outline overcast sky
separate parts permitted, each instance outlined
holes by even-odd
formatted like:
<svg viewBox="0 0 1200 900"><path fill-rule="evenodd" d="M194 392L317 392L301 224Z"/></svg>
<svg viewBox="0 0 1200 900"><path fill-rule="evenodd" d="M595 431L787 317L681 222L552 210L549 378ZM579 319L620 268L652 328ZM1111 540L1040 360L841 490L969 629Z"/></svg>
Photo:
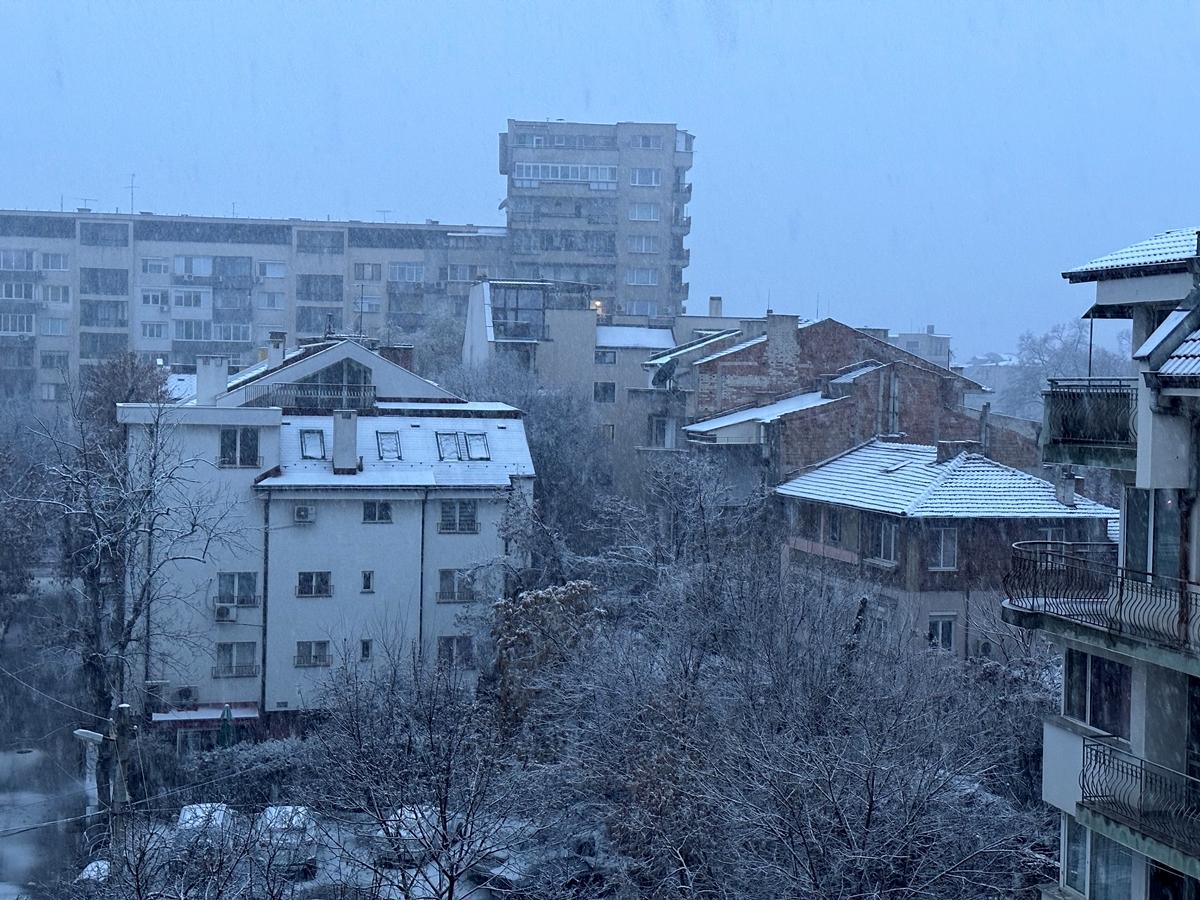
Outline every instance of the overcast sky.
<svg viewBox="0 0 1200 900"><path fill-rule="evenodd" d="M497 136L509 118L675 122L695 135L690 280L693 312L712 294L724 295L727 313L791 312L901 330L932 324L954 336L955 356L1014 349L1018 335L1078 316L1090 301L1091 288L1066 286L1060 271L1172 227L1196 226L1200 4L762 3L693 2L317 3L40 3L3 3L6 86L0 156L0 207L50 209L80 206L129 211L129 173L136 173L135 208L168 214L256 216L379 219L503 225L504 178L497 172Z"/></svg>

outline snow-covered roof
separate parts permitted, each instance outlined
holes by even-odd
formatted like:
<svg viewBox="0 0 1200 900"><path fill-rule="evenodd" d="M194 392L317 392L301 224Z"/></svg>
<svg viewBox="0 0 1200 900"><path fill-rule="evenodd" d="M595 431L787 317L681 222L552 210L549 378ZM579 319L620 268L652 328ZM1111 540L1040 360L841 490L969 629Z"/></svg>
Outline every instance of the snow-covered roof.
<svg viewBox="0 0 1200 900"><path fill-rule="evenodd" d="M1190 310L1178 308L1171 311L1163 321L1133 354L1133 358L1139 360L1148 358L1171 334L1179 325Z"/></svg>
<svg viewBox="0 0 1200 900"><path fill-rule="evenodd" d="M798 395L774 402L768 405L741 410L684 426L683 430L688 433L697 434L710 432L751 421L766 423L774 421L784 415L830 403L836 402L836 399L824 398L820 392L812 392Z"/></svg>
<svg viewBox="0 0 1200 900"><path fill-rule="evenodd" d="M936 447L874 441L845 453L776 488L782 496L900 516L930 518L1117 518L1119 511L1077 495L1074 507L1058 502L1053 484L976 454L963 453L946 462L938 463Z"/></svg>
<svg viewBox="0 0 1200 900"><path fill-rule="evenodd" d="M509 486L511 476L531 477L535 474L521 418L479 415L473 417L425 415L358 416L357 421L357 454L362 460L363 470L351 475L333 474L333 416L287 416L280 427L280 473L260 480L260 487L276 489L337 488L341 489L434 487L443 486L492 488ZM321 436L305 438L324 458L306 458L302 450L302 432L317 432ZM454 440L443 438L460 449L461 458L451 458L439 441L439 434L457 436ZM398 444L400 459L390 458L393 452L385 448L393 433ZM485 435L483 444L469 444L467 435Z"/></svg>
<svg viewBox="0 0 1200 900"><path fill-rule="evenodd" d="M739 343L706 356L696 361L694 365L697 365L711 361L733 353L739 352L747 348L767 341L767 335L764 334L757 337Z"/></svg>
<svg viewBox="0 0 1200 900"><path fill-rule="evenodd" d="M1107 273L1111 277L1129 273L1124 270L1170 266L1177 266L1192 258L1197 256L1197 227L1165 231L1150 238L1101 257L1081 266L1062 272L1063 276L1074 282L1080 281L1101 280Z"/></svg>
<svg viewBox="0 0 1200 900"><path fill-rule="evenodd" d="M858 378L873 371L884 367L884 364L873 361L869 361L859 365L830 381L834 384L850 384Z"/></svg>
<svg viewBox="0 0 1200 900"><path fill-rule="evenodd" d="M673 334L669 329L651 328L643 326L611 325L596 327L596 346L606 348L643 348L661 350L669 350L675 346Z"/></svg>
<svg viewBox="0 0 1200 900"><path fill-rule="evenodd" d="M707 346L739 335L740 331L736 329L728 329L677 346L667 351L654 355L642 365L646 367L663 364L672 359L681 357L690 352L699 350Z"/></svg>
<svg viewBox="0 0 1200 900"><path fill-rule="evenodd" d="M1200 375L1200 331L1193 331L1179 346L1160 367L1158 371L1159 375L1180 376Z"/></svg>

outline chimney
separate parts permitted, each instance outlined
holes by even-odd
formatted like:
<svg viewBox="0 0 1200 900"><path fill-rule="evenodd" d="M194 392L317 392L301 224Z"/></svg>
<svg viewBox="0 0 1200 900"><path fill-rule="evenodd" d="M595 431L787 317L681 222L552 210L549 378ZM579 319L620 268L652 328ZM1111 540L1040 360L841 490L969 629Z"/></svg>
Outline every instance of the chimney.
<svg viewBox="0 0 1200 900"><path fill-rule="evenodd" d="M929 335L935 335L935 326L931 324L927 325L927 329L926 333Z"/></svg>
<svg viewBox="0 0 1200 900"><path fill-rule="evenodd" d="M380 346L377 351L381 357L405 369L412 371L413 367L413 357L414 347L410 344L400 344L402 345L384 346Z"/></svg>
<svg viewBox="0 0 1200 900"><path fill-rule="evenodd" d="M1076 492L1083 489L1084 479L1076 476L1073 472L1064 468L1057 473L1054 483L1056 500L1065 506L1072 507L1076 506Z"/></svg>
<svg viewBox="0 0 1200 900"><path fill-rule="evenodd" d="M282 331L270 331L268 338L268 348L267 357L268 369L276 368L283 363L285 348L286 332Z"/></svg>
<svg viewBox="0 0 1200 900"><path fill-rule="evenodd" d="M722 307L723 309L722 297L718 296L709 296L709 317L723 317Z"/></svg>
<svg viewBox="0 0 1200 900"><path fill-rule="evenodd" d="M951 441L938 441L936 445L937 450L936 462L940 464L951 461L963 452L979 454L982 449L980 442L968 440L955 440Z"/></svg>
<svg viewBox="0 0 1200 900"><path fill-rule="evenodd" d="M333 470L335 475L354 475L358 470L357 437L357 412L353 410L334 410L333 415Z"/></svg>
<svg viewBox="0 0 1200 900"><path fill-rule="evenodd" d="M226 357L208 356L197 356L196 361L196 404L200 406L213 406L217 397L225 393L228 388L228 361Z"/></svg>

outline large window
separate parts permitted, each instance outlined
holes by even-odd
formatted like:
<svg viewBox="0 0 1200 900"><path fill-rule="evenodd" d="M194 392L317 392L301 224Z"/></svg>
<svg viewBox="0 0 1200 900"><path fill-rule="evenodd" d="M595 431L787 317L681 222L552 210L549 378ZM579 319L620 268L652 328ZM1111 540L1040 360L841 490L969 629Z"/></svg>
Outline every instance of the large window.
<svg viewBox="0 0 1200 900"><path fill-rule="evenodd" d="M638 134L631 136L629 143L630 148L637 149L661 149L661 136L649 134Z"/></svg>
<svg viewBox="0 0 1200 900"><path fill-rule="evenodd" d="M69 368L69 353L65 351L43 351L41 354L40 367L44 369L61 370L65 370Z"/></svg>
<svg viewBox="0 0 1200 900"><path fill-rule="evenodd" d="M34 269L35 253L31 250L12 250L0 249L0 270L30 271Z"/></svg>
<svg viewBox="0 0 1200 900"><path fill-rule="evenodd" d="M929 536L929 563L928 568L932 570L954 570L958 568L957 555L957 528L933 528Z"/></svg>
<svg viewBox="0 0 1200 900"><path fill-rule="evenodd" d="M260 309L283 309L285 305L284 297L284 293L280 291L260 291L258 294L258 304Z"/></svg>
<svg viewBox="0 0 1200 900"><path fill-rule="evenodd" d="M176 291L174 295L174 306L182 308L207 308L209 305L209 292L196 290L184 290L182 291Z"/></svg>
<svg viewBox="0 0 1200 900"><path fill-rule="evenodd" d="M224 604L235 604L241 606L257 606L259 601L257 593L257 572L223 572L218 574L218 602Z"/></svg>
<svg viewBox="0 0 1200 900"><path fill-rule="evenodd" d="M7 334L34 334L34 316L30 314L22 314L2 313L0 317L0 333Z"/></svg>
<svg viewBox="0 0 1200 900"><path fill-rule="evenodd" d="M477 518L477 502L473 500L441 501L438 528L438 532L445 534L476 534L479 530L479 524Z"/></svg>
<svg viewBox="0 0 1200 900"><path fill-rule="evenodd" d="M307 571L299 573L296 594L302 597L327 597L332 595L331 572L327 571Z"/></svg>
<svg viewBox="0 0 1200 900"><path fill-rule="evenodd" d="M659 221L660 217L660 209L658 203L632 203L629 205L628 216L629 220L636 221Z"/></svg>
<svg viewBox="0 0 1200 900"><path fill-rule="evenodd" d="M42 289L42 299L48 302L55 303L65 303L69 302L70 294L70 288L66 285L44 285Z"/></svg>
<svg viewBox="0 0 1200 900"><path fill-rule="evenodd" d="M259 277L266 278L283 278L286 274L286 268L285 263L274 261L259 261L257 265L257 272Z"/></svg>
<svg viewBox="0 0 1200 900"><path fill-rule="evenodd" d="M43 317L41 320L41 334L49 336L64 336L69 334L69 328L70 320L66 318L56 317Z"/></svg>
<svg viewBox="0 0 1200 900"><path fill-rule="evenodd" d="M80 273L80 293L87 294L122 296L127 296L129 292L129 272L125 269L91 268L81 268Z"/></svg>
<svg viewBox="0 0 1200 900"><path fill-rule="evenodd" d="M456 666L464 668L474 668L475 664L473 641L470 636L439 636L437 640L437 661L439 665L448 666Z"/></svg>
<svg viewBox="0 0 1200 900"><path fill-rule="evenodd" d="M299 302L306 303L342 303L344 298L343 277L339 275L302 274L297 276L296 283L296 297Z"/></svg>
<svg viewBox="0 0 1200 900"><path fill-rule="evenodd" d="M296 654L294 663L296 667L328 667L331 663L328 641L322 640L320 641L297 641L296 646Z"/></svg>
<svg viewBox="0 0 1200 900"><path fill-rule="evenodd" d="M659 235L651 235L637 234L628 236L628 252L642 254L659 252L660 248Z"/></svg>
<svg viewBox="0 0 1200 900"><path fill-rule="evenodd" d="M208 277L212 275L213 261L212 256L175 256L174 261L174 273L181 276Z"/></svg>
<svg viewBox="0 0 1200 900"><path fill-rule="evenodd" d="M594 363L597 365L615 365L617 361L617 351L614 349L596 349L594 352Z"/></svg>
<svg viewBox="0 0 1200 900"><path fill-rule="evenodd" d="M32 282L0 282L0 299L34 300L35 287Z"/></svg>
<svg viewBox="0 0 1200 900"><path fill-rule="evenodd" d="M630 171L630 186L656 186L660 185L661 172L659 168L632 168Z"/></svg>
<svg viewBox="0 0 1200 900"><path fill-rule="evenodd" d="M167 291L161 290L144 290L142 293L142 305L162 307L169 306L169 296Z"/></svg>
<svg viewBox="0 0 1200 900"><path fill-rule="evenodd" d="M1131 668L1121 663L1073 649L1067 649L1064 655L1064 675L1063 714L1118 737L1128 740L1130 736L1130 712Z"/></svg>
<svg viewBox="0 0 1200 900"><path fill-rule="evenodd" d="M950 650L954 649L954 631L955 615L932 615L929 620L928 638L931 646L937 649Z"/></svg>
<svg viewBox="0 0 1200 900"><path fill-rule="evenodd" d="M425 282L424 268L424 264L420 262L391 262L389 266L389 279L394 282L417 283Z"/></svg>
<svg viewBox="0 0 1200 900"><path fill-rule="evenodd" d="M651 267L631 267L626 270L626 283L629 285L658 285L658 269Z"/></svg>
<svg viewBox="0 0 1200 900"><path fill-rule="evenodd" d="M215 663L212 674L214 678L241 677L256 677L259 673L256 642L232 642L215 644Z"/></svg>
<svg viewBox="0 0 1200 900"><path fill-rule="evenodd" d="M618 179L617 166L522 163L515 163L512 168L513 177L517 187L537 187L539 181L558 181L585 182L594 187L611 185L614 190Z"/></svg>
<svg viewBox="0 0 1200 900"><path fill-rule="evenodd" d="M358 281L369 281L376 282L381 280L382 265L379 263L354 263L354 279Z"/></svg>
<svg viewBox="0 0 1200 900"><path fill-rule="evenodd" d="M220 430L219 465L225 467L256 467L261 465L259 454L259 430L255 427L225 427Z"/></svg>
<svg viewBox="0 0 1200 900"><path fill-rule="evenodd" d="M897 531L895 522L889 519L884 519L879 522L877 531L878 539L876 549L876 559L887 562L893 562L897 561L896 540Z"/></svg>
<svg viewBox="0 0 1200 900"><path fill-rule="evenodd" d="M156 323L150 322L145 322L141 325L143 338L150 339L167 339L167 324L160 322Z"/></svg>
<svg viewBox="0 0 1200 900"><path fill-rule="evenodd" d="M437 598L438 602L451 603L463 603L474 602L477 598L471 582L470 574L467 570L457 569L439 569L439 588Z"/></svg>
<svg viewBox="0 0 1200 900"><path fill-rule="evenodd" d="M64 271L68 270L68 254L64 253L44 253L41 255L42 263L41 268L45 270L60 271Z"/></svg>
<svg viewBox="0 0 1200 900"><path fill-rule="evenodd" d="M392 523L392 511L390 502L370 500L363 502L363 523L383 523L388 524Z"/></svg>
<svg viewBox="0 0 1200 900"><path fill-rule="evenodd" d="M169 274L168 260L165 258L141 258L141 272L144 274Z"/></svg>
<svg viewBox="0 0 1200 900"><path fill-rule="evenodd" d="M616 397L616 387L615 382L594 382L594 402L599 403L615 403Z"/></svg>

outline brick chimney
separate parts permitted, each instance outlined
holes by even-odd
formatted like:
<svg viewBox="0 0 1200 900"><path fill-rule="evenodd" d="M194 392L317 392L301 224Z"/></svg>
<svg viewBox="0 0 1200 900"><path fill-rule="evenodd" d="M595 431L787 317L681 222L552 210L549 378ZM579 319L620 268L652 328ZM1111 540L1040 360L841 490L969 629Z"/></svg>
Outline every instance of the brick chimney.
<svg viewBox="0 0 1200 900"><path fill-rule="evenodd" d="M334 410L333 415L333 470L335 475L352 475L358 472L357 437L357 412L353 410Z"/></svg>
<svg viewBox="0 0 1200 900"><path fill-rule="evenodd" d="M381 357L397 365L410 371L413 369L413 357L414 347L410 344L403 344L391 346L379 346L378 352Z"/></svg>
<svg viewBox="0 0 1200 900"><path fill-rule="evenodd" d="M968 440L956 440L952 441L938 441L936 445L937 450L936 463L943 463L948 462L964 452L978 454L982 452L981 442Z"/></svg>
<svg viewBox="0 0 1200 900"><path fill-rule="evenodd" d="M788 389L780 384L779 378L786 384L794 382L799 362L799 348L797 334L799 322L798 316L768 313L766 320L765 331L767 338L767 362L770 377L780 391Z"/></svg>
<svg viewBox="0 0 1200 900"><path fill-rule="evenodd" d="M1056 500L1065 506L1072 507L1076 506L1076 495L1083 489L1084 479L1076 475L1068 469L1064 468L1057 473L1054 483Z"/></svg>
<svg viewBox="0 0 1200 900"><path fill-rule="evenodd" d="M224 357L212 356L197 356L196 361L196 404L200 406L210 406L214 404L217 397L227 392L228 388L228 359Z"/></svg>

